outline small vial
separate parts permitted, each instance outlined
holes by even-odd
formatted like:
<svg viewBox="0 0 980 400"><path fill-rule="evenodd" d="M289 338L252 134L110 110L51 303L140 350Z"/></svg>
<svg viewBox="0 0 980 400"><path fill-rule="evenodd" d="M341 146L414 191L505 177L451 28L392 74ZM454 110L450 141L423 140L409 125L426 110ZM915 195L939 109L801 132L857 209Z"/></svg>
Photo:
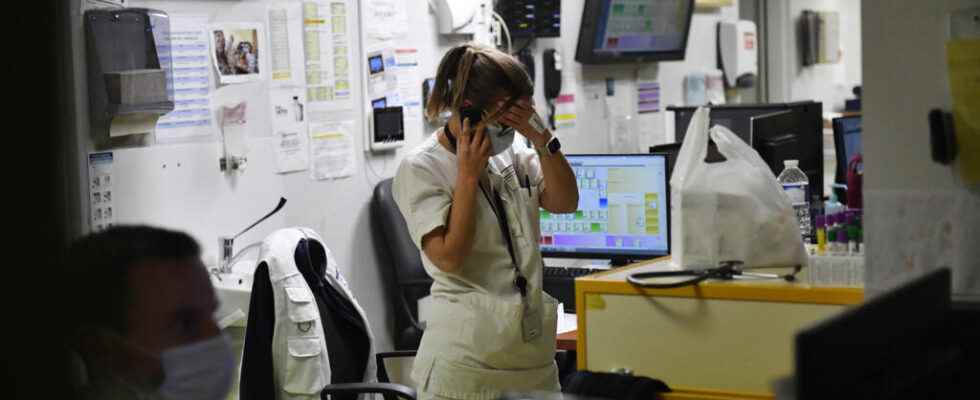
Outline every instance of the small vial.
<svg viewBox="0 0 980 400"><path fill-rule="evenodd" d="M856 213L857 241L857 252L860 256L864 254L863 231L863 218L861 210L857 208Z"/></svg>
<svg viewBox="0 0 980 400"><path fill-rule="evenodd" d="M848 221L846 227L847 231L848 245L848 255L858 255L858 244L857 240L858 234L858 229L856 219L856 213L852 211L848 211L847 217Z"/></svg>
<svg viewBox="0 0 980 400"><path fill-rule="evenodd" d="M837 248L838 254L844 256L848 255L848 240L847 227L845 223L841 223L837 233L837 240L838 244Z"/></svg>
<svg viewBox="0 0 980 400"><path fill-rule="evenodd" d="M837 236L839 233L838 214L834 213L829 215L826 222L827 238L827 249L828 255L836 255L838 250L837 247Z"/></svg>
<svg viewBox="0 0 980 400"><path fill-rule="evenodd" d="M815 222L817 245L817 254L821 256L826 254L827 235L826 228L826 217L823 215L817 215L815 218Z"/></svg>

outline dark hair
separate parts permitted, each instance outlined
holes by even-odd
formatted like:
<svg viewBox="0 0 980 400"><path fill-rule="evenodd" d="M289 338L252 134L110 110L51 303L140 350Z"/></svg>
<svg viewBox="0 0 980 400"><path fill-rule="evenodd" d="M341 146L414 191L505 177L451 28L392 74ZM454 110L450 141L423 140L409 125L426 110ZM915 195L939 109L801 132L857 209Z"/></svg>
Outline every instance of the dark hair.
<svg viewBox="0 0 980 400"><path fill-rule="evenodd" d="M477 108L485 109L491 99L502 91L510 96L501 111L511 107L518 98L533 96L533 83L522 65L515 57L493 48L474 43L468 43L451 48L443 57L438 67L432 94L426 105L425 115L431 121L436 120L441 112L447 109L458 110L467 99Z"/></svg>
<svg viewBox="0 0 980 400"><path fill-rule="evenodd" d="M72 329L93 328L107 328L119 333L126 333L130 292L127 281L129 271L142 262L156 260L181 260L200 257L200 247L194 239L185 233L147 226L117 226L98 233L90 234L75 241L69 247L63 268L65 276L57 279L65 279L67 283L67 303Z"/></svg>

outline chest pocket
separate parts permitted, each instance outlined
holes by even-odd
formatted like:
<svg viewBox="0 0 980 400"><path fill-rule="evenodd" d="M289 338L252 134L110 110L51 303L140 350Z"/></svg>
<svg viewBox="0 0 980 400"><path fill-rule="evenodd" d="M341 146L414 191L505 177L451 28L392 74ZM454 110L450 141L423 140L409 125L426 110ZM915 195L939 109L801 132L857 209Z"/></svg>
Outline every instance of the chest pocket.
<svg viewBox="0 0 980 400"><path fill-rule="evenodd" d="M299 287L286 287L285 290L289 302L287 307L290 320L294 323L297 333L302 334L316 335L317 332L313 330L318 310L311 294L308 289Z"/></svg>
<svg viewBox="0 0 980 400"><path fill-rule="evenodd" d="M520 237L520 241L536 246L539 238L539 206L540 202L539 185L532 185L528 188L521 186L517 179L513 178L502 182L499 187L504 187L501 191L501 196L507 210L508 221L516 239Z"/></svg>
<svg viewBox="0 0 980 400"><path fill-rule="evenodd" d="M312 294L307 287L290 287L284 287L287 300L287 311L292 327L287 329L287 352L285 367L279 372L283 390L289 394L316 395L326 384L322 371L324 364L320 337L321 327L316 326L316 320L319 312Z"/></svg>

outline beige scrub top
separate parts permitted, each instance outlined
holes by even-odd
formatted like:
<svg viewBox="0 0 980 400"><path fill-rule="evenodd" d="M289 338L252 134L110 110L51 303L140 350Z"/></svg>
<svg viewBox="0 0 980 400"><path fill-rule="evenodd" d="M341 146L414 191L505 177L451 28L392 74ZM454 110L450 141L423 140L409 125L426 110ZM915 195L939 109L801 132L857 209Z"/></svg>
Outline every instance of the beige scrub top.
<svg viewBox="0 0 980 400"><path fill-rule="evenodd" d="M431 290L431 313L414 364L412 376L422 397L431 396L465 399L494 399L504 391L559 390L557 370L554 364L557 302L542 291L542 260L539 248L539 206L544 184L538 155L517 140L511 149L491 158L481 183L492 200L492 187L498 191L505 208L518 266L529 283L528 305L542 318L541 335L529 342L524 342L522 328L523 302L513 283L516 273L496 216L487 198L478 187L476 195L475 232L473 247L458 273L444 273L421 251L421 257L426 271L434 280ZM405 217L412 239L421 250L421 238L433 230L447 224L458 170L456 155L442 146L435 133L409 154L400 165L393 182L393 194L400 210ZM520 185L526 176L531 185L530 190Z"/></svg>

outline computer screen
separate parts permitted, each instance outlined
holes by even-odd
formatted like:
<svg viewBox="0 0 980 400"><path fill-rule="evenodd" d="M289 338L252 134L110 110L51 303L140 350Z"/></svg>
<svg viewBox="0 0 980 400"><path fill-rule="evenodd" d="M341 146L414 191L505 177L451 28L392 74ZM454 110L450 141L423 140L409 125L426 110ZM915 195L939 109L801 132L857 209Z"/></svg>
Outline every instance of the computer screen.
<svg viewBox="0 0 980 400"><path fill-rule="evenodd" d="M836 174L836 181L840 183L845 183L847 165L854 156L862 153L861 126L861 116L850 116L833 119L833 124L837 163Z"/></svg>
<svg viewBox="0 0 980 400"><path fill-rule="evenodd" d="M968 346L975 348L975 337L960 334L952 323L951 273L948 268L931 272L896 288L869 298L865 302L800 331L795 338L796 398L801 400L820 399L933 399L962 397L961 393L975 392L975 381L977 365L970 366Z"/></svg>
<svg viewBox="0 0 980 400"><path fill-rule="evenodd" d="M778 112L750 117L751 125L751 145L776 176L785 168L784 160L807 158L811 149L803 147L802 137L804 133L800 121L800 115L789 110L784 110Z"/></svg>
<svg viewBox="0 0 980 400"><path fill-rule="evenodd" d="M721 125L727 127L740 138L754 147L764 159L768 156L772 161L766 160L776 176L783 170L783 159L799 159L799 167L807 175L812 194L824 195L823 162L823 134L822 103L807 101L789 103L722 105L710 106L710 125ZM676 142L682 143L696 107L671 107L666 109L675 113L675 134ZM784 111L792 113L770 121L762 121L763 127L758 128L769 132L756 133L753 127L753 117L776 114ZM715 158L709 145L709 158ZM758 141L754 136L761 135Z"/></svg>
<svg viewBox="0 0 980 400"><path fill-rule="evenodd" d="M576 174L579 190L579 204L576 212L568 214L552 214L542 209L540 213L541 251L547 257L646 259L669 254L669 202L667 156L662 154L639 154L635 155L567 155L568 162Z"/></svg>
<svg viewBox="0 0 980 400"><path fill-rule="evenodd" d="M683 59L687 42L692 12L694 7L694 0L587 0L583 12L576 56L577 61L588 64L596 64L626 62L636 62Z"/></svg>
<svg viewBox="0 0 980 400"><path fill-rule="evenodd" d="M376 108L373 110L374 114L374 141L378 142L399 141L404 140L404 125L403 110L401 106L391 107Z"/></svg>

